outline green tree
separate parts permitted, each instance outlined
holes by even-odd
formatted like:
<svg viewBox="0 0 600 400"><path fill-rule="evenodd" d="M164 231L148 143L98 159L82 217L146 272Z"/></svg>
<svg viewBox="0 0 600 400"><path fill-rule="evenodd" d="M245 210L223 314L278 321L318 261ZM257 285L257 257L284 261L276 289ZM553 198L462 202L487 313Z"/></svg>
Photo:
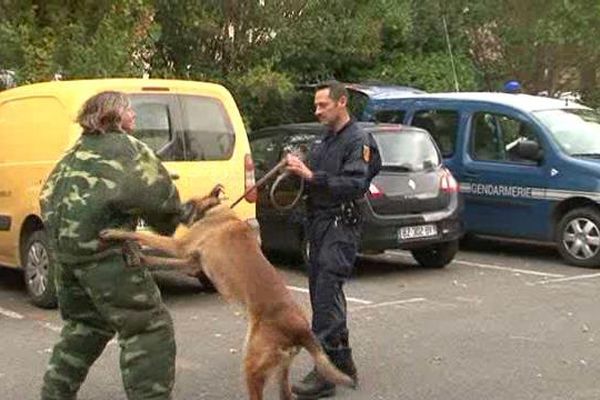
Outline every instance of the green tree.
<svg viewBox="0 0 600 400"><path fill-rule="evenodd" d="M118 76L141 76L146 66L147 53L152 51L152 43L148 42L148 33L153 27L152 17L153 11L149 2L142 0L120 0L116 1L76 0L67 1L51 0L5 0L0 3L0 57L4 68L14 69L22 82L32 82L52 79L57 73L70 78L80 78Z"/></svg>
<svg viewBox="0 0 600 400"><path fill-rule="evenodd" d="M224 80L232 73L242 73L269 61L272 57L272 40L284 26L294 23L305 2L296 0L207 0L200 2L193 2L185 0L156 0L156 11L155 20L160 26L160 35L156 40L157 50L153 63L156 73L198 79L213 79Z"/></svg>

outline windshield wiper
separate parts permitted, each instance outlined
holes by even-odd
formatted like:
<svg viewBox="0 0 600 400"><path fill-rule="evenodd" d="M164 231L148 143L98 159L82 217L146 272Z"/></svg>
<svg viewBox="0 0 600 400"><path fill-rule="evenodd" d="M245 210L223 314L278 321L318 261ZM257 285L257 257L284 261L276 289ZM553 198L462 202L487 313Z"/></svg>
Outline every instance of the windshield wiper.
<svg viewBox="0 0 600 400"><path fill-rule="evenodd" d="M600 153L573 153L575 154L571 154L571 156L576 157L585 157L596 158L600 158Z"/></svg>
<svg viewBox="0 0 600 400"><path fill-rule="evenodd" d="M393 171L408 172L412 172L414 169L412 165L413 164L404 163L406 164L383 164L382 167L383 170Z"/></svg>

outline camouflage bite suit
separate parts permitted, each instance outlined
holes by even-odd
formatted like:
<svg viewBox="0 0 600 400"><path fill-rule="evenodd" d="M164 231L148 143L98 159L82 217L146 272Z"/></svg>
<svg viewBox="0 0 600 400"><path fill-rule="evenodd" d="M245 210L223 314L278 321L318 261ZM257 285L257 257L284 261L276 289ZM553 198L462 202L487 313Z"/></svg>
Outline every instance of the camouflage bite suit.
<svg viewBox="0 0 600 400"><path fill-rule="evenodd" d="M49 234L51 248L55 261L55 273L59 308L65 323L60 340L55 346L45 376L41 393L42 400L67 400L74 399L91 366L116 332L121 350L120 364L123 380L128 399L170 399L174 379L176 350L172 320L162 301L160 293L149 272L143 268L132 268L124 265L120 244L101 242L98 237L101 230L111 228L134 230L140 217L152 228L162 234L172 234L177 225L181 206L178 193L166 170L148 147L128 134L120 133L86 134L69 150L50 175L40 196L43 219Z"/></svg>

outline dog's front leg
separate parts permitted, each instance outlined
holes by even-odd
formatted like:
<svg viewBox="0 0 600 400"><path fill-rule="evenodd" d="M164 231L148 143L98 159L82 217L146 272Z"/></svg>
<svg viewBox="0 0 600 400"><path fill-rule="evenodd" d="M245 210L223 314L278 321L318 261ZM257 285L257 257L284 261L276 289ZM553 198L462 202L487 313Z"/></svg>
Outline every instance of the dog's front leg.
<svg viewBox="0 0 600 400"><path fill-rule="evenodd" d="M196 266L197 262L196 257L189 257L185 259L174 258L154 256L148 255L140 255L141 261L144 266L163 266L170 267L178 269L188 269Z"/></svg>
<svg viewBox="0 0 600 400"><path fill-rule="evenodd" d="M169 255L177 257L180 257L179 247L175 239L167 236L163 236L147 232L135 232L116 229L107 229L100 232L100 238L104 240L133 240L139 243L140 245L149 247L163 252Z"/></svg>

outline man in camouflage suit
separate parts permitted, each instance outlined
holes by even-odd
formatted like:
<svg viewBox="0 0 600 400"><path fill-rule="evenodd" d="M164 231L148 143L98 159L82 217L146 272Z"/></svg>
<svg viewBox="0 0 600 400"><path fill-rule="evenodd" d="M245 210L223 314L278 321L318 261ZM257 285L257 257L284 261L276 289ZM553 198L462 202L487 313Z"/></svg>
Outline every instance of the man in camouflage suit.
<svg viewBox="0 0 600 400"><path fill-rule="evenodd" d="M168 173L154 154L147 146L130 135L135 123L135 115L126 96L117 92L103 92L89 99L81 110L78 121L84 129L82 136L57 165L47 180L40 196L42 216L49 235L54 262L59 308L65 323L60 340L55 346L45 376L41 393L42 400L67 400L74 399L90 368L116 332L121 350L120 363L127 399L170 399L174 379L176 350L172 320L162 301L160 293L149 272L145 268L125 266L120 243L107 243L99 240L99 231L109 228L135 229L139 218L143 218L150 227L162 234L172 234L178 224L181 205L178 193Z"/></svg>

